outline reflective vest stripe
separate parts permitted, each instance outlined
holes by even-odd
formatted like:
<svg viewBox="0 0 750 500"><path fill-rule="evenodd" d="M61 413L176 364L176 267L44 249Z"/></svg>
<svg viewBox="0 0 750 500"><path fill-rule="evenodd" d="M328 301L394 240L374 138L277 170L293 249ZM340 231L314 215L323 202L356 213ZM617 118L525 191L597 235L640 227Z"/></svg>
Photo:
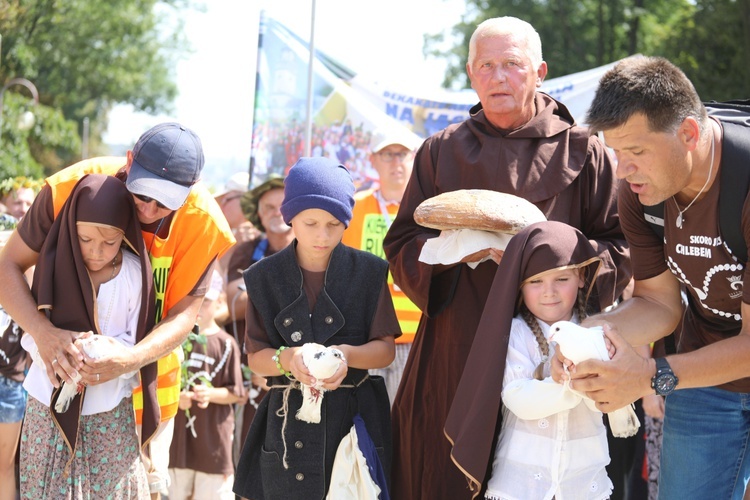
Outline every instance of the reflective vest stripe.
<svg viewBox="0 0 750 500"><path fill-rule="evenodd" d="M162 422L174 417L177 413L179 400L180 388L180 362L178 354L175 351L158 360L157 365L158 369L157 386L157 397L161 412L161 420ZM143 403L142 394L142 387L140 386L133 390L133 402L136 414L136 422L141 423Z"/></svg>
<svg viewBox="0 0 750 500"><path fill-rule="evenodd" d="M414 341L415 334L421 317L421 311L401 290L395 291L391 285L391 294L393 301L395 310L402 333L401 337L396 339L396 343L410 343Z"/></svg>

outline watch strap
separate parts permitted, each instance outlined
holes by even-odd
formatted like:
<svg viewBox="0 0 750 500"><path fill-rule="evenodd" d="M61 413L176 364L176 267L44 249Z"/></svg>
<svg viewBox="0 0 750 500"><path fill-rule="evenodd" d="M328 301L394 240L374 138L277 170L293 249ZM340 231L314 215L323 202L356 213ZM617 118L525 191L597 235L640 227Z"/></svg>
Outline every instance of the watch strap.
<svg viewBox="0 0 750 500"><path fill-rule="evenodd" d="M655 377L663 373L672 372L671 367L665 357L655 358L656 364L656 368Z"/></svg>
<svg viewBox="0 0 750 500"><path fill-rule="evenodd" d="M656 367L655 375L652 377L651 386L659 396L660 395L665 396L672 393L676 387L678 380L667 360L664 357L655 359ZM671 387L665 391L659 384L660 379L666 379L672 379Z"/></svg>

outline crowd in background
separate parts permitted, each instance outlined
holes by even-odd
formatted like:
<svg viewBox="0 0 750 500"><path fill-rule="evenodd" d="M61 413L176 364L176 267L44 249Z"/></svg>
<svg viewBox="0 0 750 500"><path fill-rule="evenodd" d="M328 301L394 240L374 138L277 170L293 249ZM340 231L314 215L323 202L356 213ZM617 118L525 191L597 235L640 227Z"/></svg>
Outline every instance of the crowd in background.
<svg viewBox="0 0 750 500"><path fill-rule="evenodd" d="M367 189L377 180L377 174L373 169L369 159L372 131L365 130L362 124L353 124L348 118L342 123L337 121L328 125L312 124L310 156L331 158L345 164L350 170L357 189ZM256 184L272 174L285 175L297 159L305 155L305 124L301 121L293 120L288 123L280 124L269 122L260 124L253 129L253 179Z"/></svg>

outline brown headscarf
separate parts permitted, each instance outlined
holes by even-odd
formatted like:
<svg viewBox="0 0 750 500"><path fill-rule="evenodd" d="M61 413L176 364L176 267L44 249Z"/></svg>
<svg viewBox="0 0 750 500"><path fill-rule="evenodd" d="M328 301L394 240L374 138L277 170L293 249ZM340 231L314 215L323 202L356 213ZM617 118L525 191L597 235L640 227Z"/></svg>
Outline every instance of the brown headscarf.
<svg viewBox="0 0 750 500"><path fill-rule="evenodd" d="M153 288L151 267L133 200L124 183L115 177L98 174L92 174L81 177L56 218L41 248L32 283L32 294L40 310L45 310L52 324L58 328L79 332L91 331L100 334L96 310L96 297L92 281L85 266L78 239L77 222L87 222L118 228L124 232L124 242L140 259L142 274L142 300L135 342L142 340L155 324L155 297ZM156 393L157 363L153 363L141 368L140 374L144 392L143 443L147 442L156 430L160 416ZM50 404L50 414L61 429L73 458L85 389L76 396L67 412L59 414L53 410L59 393L58 389L53 392Z"/></svg>
<svg viewBox="0 0 750 500"><path fill-rule="evenodd" d="M578 229L559 222L547 221L530 225L513 237L507 247L497 270L470 352L445 424L445 433L452 445L451 459L466 476L474 496L479 494L492 458L493 444L501 427L501 392L512 319L518 314L518 298L521 285L529 278L553 269L586 268L587 299L602 261L589 241Z"/></svg>

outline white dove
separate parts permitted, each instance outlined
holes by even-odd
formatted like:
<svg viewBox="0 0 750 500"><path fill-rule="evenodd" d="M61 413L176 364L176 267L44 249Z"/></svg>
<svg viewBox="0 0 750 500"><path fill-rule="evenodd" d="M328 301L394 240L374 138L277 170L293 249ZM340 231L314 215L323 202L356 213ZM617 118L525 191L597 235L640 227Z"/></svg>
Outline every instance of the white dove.
<svg viewBox="0 0 750 500"><path fill-rule="evenodd" d="M301 346L303 360L311 375L316 378L316 383L311 386L301 383L303 399L302 404L296 415L296 419L312 423L319 423L321 419L321 408L323 395L326 390L322 386L322 381L332 376L339 367L341 360L345 360L343 354L339 349L327 347L316 343L307 343Z"/></svg>
<svg viewBox="0 0 750 500"><path fill-rule="evenodd" d="M568 321L559 321L550 326L549 341L557 343L563 355L576 364L589 359L595 359L603 361L610 361L602 327L585 328ZM635 435L640 425L632 404L607 414L612 434L616 437L629 437Z"/></svg>
<svg viewBox="0 0 750 500"><path fill-rule="evenodd" d="M104 340L103 336L99 335L93 335L83 339L76 340L76 345L86 353L91 358L97 359L105 355L109 354L112 349L112 344ZM63 413L67 411L75 395L83 389L80 373L77 373L73 384L66 382L62 383L61 390L55 405L55 410L59 413ZM120 376L126 378L131 378L136 372L131 372Z"/></svg>

